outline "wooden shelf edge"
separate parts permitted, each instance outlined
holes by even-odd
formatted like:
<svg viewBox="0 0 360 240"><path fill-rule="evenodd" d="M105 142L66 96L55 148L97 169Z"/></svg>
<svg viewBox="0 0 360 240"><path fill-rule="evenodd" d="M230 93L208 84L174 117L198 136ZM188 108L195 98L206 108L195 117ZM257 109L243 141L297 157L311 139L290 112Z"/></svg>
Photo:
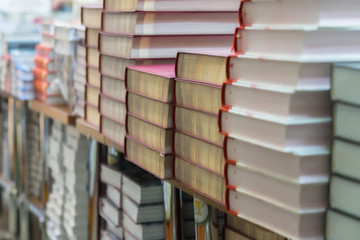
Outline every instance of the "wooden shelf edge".
<svg viewBox="0 0 360 240"><path fill-rule="evenodd" d="M70 107L66 106L62 106L48 105L41 102L37 100L33 100L29 102L29 107L30 109L39 113L43 113L44 115L60 122L66 125L70 125L74 126L76 121L76 117L72 115L71 116L72 110Z"/></svg>
<svg viewBox="0 0 360 240"><path fill-rule="evenodd" d="M94 139L98 142L107 146L105 137L100 133L98 129L94 127L83 119L82 118L78 118L76 121L76 128L78 132L87 137L93 138Z"/></svg>
<svg viewBox="0 0 360 240"><path fill-rule="evenodd" d="M225 206L218 203L208 198L200 193L193 190L185 186L175 179L170 179L172 180L165 180L169 183L175 187L185 192L202 200L213 207L214 207L222 211L223 212L227 213L227 210Z"/></svg>

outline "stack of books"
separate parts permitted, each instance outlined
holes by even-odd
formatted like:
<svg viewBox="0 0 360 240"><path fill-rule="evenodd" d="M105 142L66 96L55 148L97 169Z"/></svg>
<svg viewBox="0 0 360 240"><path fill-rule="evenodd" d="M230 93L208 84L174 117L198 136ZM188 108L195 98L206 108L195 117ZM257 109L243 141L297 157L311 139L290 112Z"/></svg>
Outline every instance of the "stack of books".
<svg viewBox="0 0 360 240"><path fill-rule="evenodd" d="M126 116L126 134L125 155L128 160L152 173L162 179L167 179L172 178L172 170L173 156L172 152L173 140L173 91L175 72L175 68L173 64L167 65L132 66L127 68L125 82L127 92L126 105L119 105L117 109L121 110L120 106L124 109L120 112L116 112L108 106L103 108L106 112L106 116L112 113L125 123L125 114ZM125 136L125 125L119 125L119 131L115 132L111 124L105 117L102 121L102 132L113 139L121 144Z"/></svg>
<svg viewBox="0 0 360 240"><path fill-rule="evenodd" d="M332 167L332 172L330 184L330 209L327 213L326 233L327 239L357 239L360 233L360 212L357 205L360 198L360 178L359 174L360 165L359 161L360 146L360 133L358 123L360 116L360 99L358 94L360 87L360 63L354 64L338 64L333 67L332 76L332 100L334 101L333 112L333 130Z"/></svg>
<svg viewBox="0 0 360 240"><path fill-rule="evenodd" d="M66 194L65 183L65 168L63 162L63 150L62 152L65 136L65 127L61 123L54 121L51 129L51 133L49 139L49 151L47 156L49 169L51 170L51 177L53 181L48 201L46 205L46 215L48 219L46 232L50 239L65 239L67 236L66 231L64 227L65 220L64 219L64 214Z"/></svg>
<svg viewBox="0 0 360 240"><path fill-rule="evenodd" d="M233 1L213 1L209 4L203 4L200 8L199 1L193 0L180 4L176 1L154 1L152 5L145 4L141 0L127 3L110 0L104 2L104 9L102 15L102 30L99 37L100 61L100 70L102 78L100 102L101 124L100 130L105 136L110 134L106 125L111 125L115 130L109 137L116 141L119 145L124 145L125 121L125 90L124 83L126 67L130 65L148 65L173 63L178 50L205 49L219 49L230 46L232 41L231 35L236 24L237 15L235 11L239 6ZM136 162L141 159L131 159ZM163 128L170 128L166 124ZM134 95L129 93L128 98ZM222 19L220 24L217 19Z"/></svg>
<svg viewBox="0 0 360 240"><path fill-rule="evenodd" d="M40 153L40 135L39 114L32 111L28 109L26 119L26 134L27 150L26 154L28 158L29 168L29 174L28 183L29 195L36 197L38 199L40 199L42 195L43 178L44 174L43 169L44 169L44 165L42 160L43 158Z"/></svg>
<svg viewBox="0 0 360 240"><path fill-rule="evenodd" d="M81 15L81 20L82 24L86 26L85 41L86 47L84 50L85 55L86 71L85 101L85 120L98 129L100 126L99 101L100 86L101 78L99 68L99 57L100 59L98 40L102 22L101 23L102 4L89 4L82 6Z"/></svg>
<svg viewBox="0 0 360 240"><path fill-rule="evenodd" d="M360 47L357 43L360 39L360 31L356 28L352 28L354 22L359 22L359 16L355 16L352 9L360 7L357 2L347 0L347 6L339 7L338 3L330 1L323 4L313 5L308 1L242 1L239 12L241 27L235 31L234 48L238 56L228 57L228 82L224 84L222 91L223 106L219 118L220 131L226 136L224 150L227 163L225 173L227 180L227 208L232 213L292 239L324 239L325 219L325 211L328 204L328 188L330 159L331 121L330 80L332 62L360 60Z"/></svg>
<svg viewBox="0 0 360 240"><path fill-rule="evenodd" d="M76 128L68 126L66 129L66 142L63 146L63 162L65 169L65 185L66 191L65 195L64 222L64 227L67 233L68 239L88 239L89 217L89 198L88 191L89 173L88 168L89 158L89 152L90 152L88 139L77 132Z"/></svg>
<svg viewBox="0 0 360 240"><path fill-rule="evenodd" d="M180 52L177 57L175 87L175 101L174 120L175 124L174 143L174 177L188 187L192 188L222 205L225 205L225 193L226 187L224 174L225 162L222 149L224 136L220 135L217 121L219 109L221 106L221 88L222 84L226 79L226 56L230 53L230 44L227 51L212 51L201 53Z"/></svg>
<svg viewBox="0 0 360 240"><path fill-rule="evenodd" d="M86 37L86 26L80 25L77 29L77 35L80 39L76 50L76 64L73 75L73 82L75 94L74 108L73 113L83 118L85 117L85 93L86 87L85 89L87 79L86 62L86 47L85 43Z"/></svg>

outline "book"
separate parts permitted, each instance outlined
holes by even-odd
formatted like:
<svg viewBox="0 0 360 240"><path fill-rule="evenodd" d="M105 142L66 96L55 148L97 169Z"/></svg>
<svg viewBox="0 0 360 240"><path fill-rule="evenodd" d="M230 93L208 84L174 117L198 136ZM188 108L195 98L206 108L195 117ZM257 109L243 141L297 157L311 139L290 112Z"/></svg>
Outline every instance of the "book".
<svg viewBox="0 0 360 240"><path fill-rule="evenodd" d="M43 94L50 95L54 95L61 94L61 92L58 86L54 84L49 84L51 83L40 80L36 80L38 79L34 80L34 87L35 91Z"/></svg>
<svg viewBox="0 0 360 240"><path fill-rule="evenodd" d="M58 54L68 56L73 56L77 53L76 52L77 41L73 40L75 41L59 40L55 40L54 50L56 54Z"/></svg>
<svg viewBox="0 0 360 240"><path fill-rule="evenodd" d="M106 226L107 231L108 231L116 236L117 238L122 239L123 239L123 234L124 236L123 229L122 227L116 227L110 223L108 222L107 221Z"/></svg>
<svg viewBox="0 0 360 240"><path fill-rule="evenodd" d="M101 164L100 167L100 179L102 182L112 186L120 190L121 188L121 180L122 176L121 172L111 168L104 164Z"/></svg>
<svg viewBox="0 0 360 240"><path fill-rule="evenodd" d="M254 194L228 188L226 194L227 202L227 206L230 212L248 221L256 223L261 226L271 230L279 234L292 239L322 239L325 237L323 232L325 225L325 214L324 210L300 211L294 211L294 209L284 207L282 204L277 204L274 202L269 201Z"/></svg>
<svg viewBox="0 0 360 240"><path fill-rule="evenodd" d="M87 48L85 45L79 44L77 45L76 54L76 59L80 58L84 58L85 60L86 56L86 52Z"/></svg>
<svg viewBox="0 0 360 240"><path fill-rule="evenodd" d="M110 0L104 0L104 10L134 12L132 11L139 11L194 11L233 11L239 9L239 2L234 0L227 0L223 1L217 0L206 1L202 0L188 0L185 2L180 0L172 1L153 1L150 5L143 0L128 0L124 1Z"/></svg>
<svg viewBox="0 0 360 240"><path fill-rule="evenodd" d="M360 88L360 81L357 79L360 75L360 64L354 63L348 63L346 64L335 64L332 69L332 83L331 96L333 101L340 101L352 104L360 104L360 99L357 93Z"/></svg>
<svg viewBox="0 0 360 240"><path fill-rule="evenodd" d="M296 148L311 146L329 147L330 143L331 129L331 118L318 118L294 120L283 120L280 118L272 118L243 111L239 111L234 109L221 108L219 115L219 127L222 134L232 137L243 138L260 143L265 146L275 148L286 151Z"/></svg>
<svg viewBox="0 0 360 240"><path fill-rule="evenodd" d="M120 123L101 114L100 131L104 136L105 136L113 141L117 144L121 146L124 146L125 142L125 138L126 132L125 123Z"/></svg>
<svg viewBox="0 0 360 240"><path fill-rule="evenodd" d="M124 172L122 180L123 182L122 186L123 190L123 193L138 205L157 204L163 203L163 186L160 180L151 174L140 168L136 167L132 172Z"/></svg>
<svg viewBox="0 0 360 240"><path fill-rule="evenodd" d="M86 102L85 105L85 120L93 126L97 128L101 127L100 126L100 114L98 110L98 107L93 105L90 103Z"/></svg>
<svg viewBox="0 0 360 240"><path fill-rule="evenodd" d="M101 4L86 4L81 6L81 23L87 27L88 28L95 28L100 29L101 27L101 15L103 7L103 5Z"/></svg>
<svg viewBox="0 0 360 240"><path fill-rule="evenodd" d="M101 86L101 75L98 68L95 67L90 65L87 65L86 69L87 83L95 87L100 88Z"/></svg>
<svg viewBox="0 0 360 240"><path fill-rule="evenodd" d="M357 180L360 180L358 173L358 169L360 168L360 163L358 157L360 153L360 149L358 144L355 144L351 142L339 139L334 139L332 147L331 163L332 171L333 173Z"/></svg>
<svg viewBox="0 0 360 240"><path fill-rule="evenodd" d="M180 132L176 130L174 134L174 155L181 158L193 163L209 171L214 172L220 175L224 175L225 160L224 158L222 146L212 144L208 142L201 140L189 135Z"/></svg>
<svg viewBox="0 0 360 240"><path fill-rule="evenodd" d="M197 36L195 35L161 36L150 36L128 35L120 35L101 32L99 38L99 49L101 53L117 57L133 59L160 59L169 58L167 59L175 58L178 51L188 51L194 49L202 50L211 49L223 49L230 48L233 39L232 35L201 35ZM147 45L144 45L145 41Z"/></svg>
<svg viewBox="0 0 360 240"><path fill-rule="evenodd" d="M295 209L298 211L325 210L328 200L328 187L329 177L310 177L302 179L303 181L290 180L274 174L254 168L241 165L235 165L228 161L225 172L227 180L227 184L237 189L238 190L252 194L290 209Z"/></svg>
<svg viewBox="0 0 360 240"><path fill-rule="evenodd" d="M173 129L169 128L162 128L158 126L136 117L128 113L126 116L126 124L127 134L148 146L149 146L158 151L164 153L172 153L173 139Z"/></svg>
<svg viewBox="0 0 360 240"><path fill-rule="evenodd" d="M330 89L331 63L321 62L308 62L292 59L281 59L277 57L261 57L246 55L239 55L235 56L229 56L227 60L227 79L236 82L240 82L257 85L257 84L266 85L270 87L277 87L293 89L297 90L318 88L323 89Z"/></svg>
<svg viewBox="0 0 360 240"><path fill-rule="evenodd" d="M109 230L103 230L103 228L100 232L100 239L103 240L118 240L119 238L113 233ZM120 239L122 239L121 237Z"/></svg>
<svg viewBox="0 0 360 240"><path fill-rule="evenodd" d="M34 60L35 66L44 70L51 72L56 71L56 66L54 61L48 58L37 55Z"/></svg>
<svg viewBox="0 0 360 240"><path fill-rule="evenodd" d="M274 87L258 84L235 82L228 81L224 83L222 90L222 104L234 108L252 112L258 114L266 115L286 119L299 119L328 117L331 116L331 103L329 89L320 89L296 90L291 90L287 88Z"/></svg>
<svg viewBox="0 0 360 240"><path fill-rule="evenodd" d="M334 118L333 121L333 130L334 136L339 137L353 141L358 142L360 142L360 131L357 127L358 120L360 117L360 108L356 106L336 102L333 107Z"/></svg>
<svg viewBox="0 0 360 240"><path fill-rule="evenodd" d="M264 2L258 1L245 1L241 3L240 12L239 11L241 25L252 26L264 26L268 27L277 26L281 27L288 26L300 28L306 28L311 27L315 28L320 27L355 27L359 26L360 21L359 17L355 14L355 9L360 9L357 3L351 0L342 2L341 4L335 1L330 1L322 0L315 3L310 0L302 1L282 1L280 2L273 0Z"/></svg>
<svg viewBox="0 0 360 240"><path fill-rule="evenodd" d="M256 225L253 223L245 220L236 216L230 215L231 214L226 214L226 227L230 229L235 230L240 233L252 239L257 239L282 240L286 240L286 238L279 235L275 233Z"/></svg>
<svg viewBox="0 0 360 240"><path fill-rule="evenodd" d="M212 114L218 114L219 110L222 106L221 101L221 86L219 85L198 82L187 80L180 79L176 78L175 81L175 104L178 106L185 107L196 110L206 112ZM198 96L195 98L192 96Z"/></svg>
<svg viewBox="0 0 360 240"><path fill-rule="evenodd" d="M171 64L165 64L163 65L158 65L128 66L126 70L125 85L127 90L153 99L165 102L173 102L173 81L175 77L175 65Z"/></svg>
<svg viewBox="0 0 360 240"><path fill-rule="evenodd" d="M112 98L120 101L125 102L126 96L126 94L125 81L111 77L105 76L106 75L101 75L101 85L100 90L101 88L101 93Z"/></svg>
<svg viewBox="0 0 360 240"><path fill-rule="evenodd" d="M93 47L98 49L99 44L98 41L99 37L100 29L96 28L90 28L88 27L86 28L85 43L87 47Z"/></svg>
<svg viewBox="0 0 360 240"><path fill-rule="evenodd" d="M330 207L333 209L339 210L350 215L354 216L358 218L360 217L360 212L357 206L358 200L360 197L360 193L359 182L350 179L339 177L341 176L332 175L330 183L330 197L329 195L330 202Z"/></svg>
<svg viewBox="0 0 360 240"><path fill-rule="evenodd" d="M246 166L268 172L295 181L303 182L307 179L319 177L326 178L330 172L330 149L325 147L312 147L300 148L287 151L272 147L257 141L252 141L246 138L236 137L226 137L224 143L224 153L225 159L235 165Z"/></svg>
<svg viewBox="0 0 360 240"><path fill-rule="evenodd" d="M206 197L211 199L217 202L221 205L225 205L225 193L226 189L225 178L219 174L216 174L200 167L190 162L175 156L174 165L174 178L179 181L184 185L192 189Z"/></svg>
<svg viewBox="0 0 360 240"><path fill-rule="evenodd" d="M173 122L172 118L173 114L173 106L171 103L163 102L142 96L133 93L128 90L126 99L127 109L127 113L137 117L143 119L160 127L165 128L173 128Z"/></svg>
<svg viewBox="0 0 360 240"><path fill-rule="evenodd" d="M100 88L94 86L88 83L87 82L86 87L85 98L88 103L93 105L95 106L99 106L99 100Z"/></svg>
<svg viewBox="0 0 360 240"><path fill-rule="evenodd" d="M236 11L230 12L162 12L118 12L108 11L104 10L102 17L102 31L109 33L132 35L190 35L213 34L232 34L237 25L238 17Z"/></svg>
<svg viewBox="0 0 360 240"><path fill-rule="evenodd" d="M87 60L87 64L88 64L94 67L99 68L99 60L100 54L97 48L89 47L87 47L87 54L86 52Z"/></svg>
<svg viewBox="0 0 360 240"><path fill-rule="evenodd" d="M353 218L335 211L331 209L327 211L326 220L326 236L328 240L347 239L355 239L359 236L360 232L360 220L356 218Z"/></svg>
<svg viewBox="0 0 360 240"><path fill-rule="evenodd" d="M105 55L102 51L100 57L100 64L99 69L102 75L122 80L125 80L126 68L127 66L136 65L144 65L165 64L172 64L174 63L174 59L154 59L150 60L138 59L131 59L121 58L109 55Z"/></svg>
<svg viewBox="0 0 360 240"><path fill-rule="evenodd" d="M121 191L120 191L114 187L110 185L106 185L106 197L113 203L115 207L120 208L122 207L122 195Z"/></svg>
<svg viewBox="0 0 360 240"><path fill-rule="evenodd" d="M135 237L135 239L143 240L148 239L148 240L159 239L165 239L165 235L164 222L156 223L138 224L131 220L131 219L124 210L123 219L123 227L126 232L128 232Z"/></svg>
<svg viewBox="0 0 360 240"><path fill-rule="evenodd" d="M157 222L161 222L164 221L164 205L162 204L137 205L134 201L125 195L124 194L123 201L123 209L126 210L127 215L131 218L132 221L138 224Z"/></svg>
<svg viewBox="0 0 360 240"><path fill-rule="evenodd" d="M79 37L77 35L77 30L75 25L66 23L58 22L56 22L55 25L55 30L54 37L56 40L73 41L78 41L79 39Z"/></svg>
<svg viewBox="0 0 360 240"><path fill-rule="evenodd" d="M49 47L45 45L39 44L37 44L36 47L36 55L40 56L45 58L54 59L54 52L52 47Z"/></svg>
<svg viewBox="0 0 360 240"><path fill-rule="evenodd" d="M360 38L360 31L352 28L312 28L308 29L280 28L250 27L237 28L235 35L236 37L234 44L234 49L236 53L249 54L261 57L275 57L281 59L294 59L308 61L326 61L331 62L358 61L360 57L357 53L360 48L356 43ZM291 43L298 42L296 46ZM320 42L323 44L318 44Z"/></svg>
<svg viewBox="0 0 360 240"><path fill-rule="evenodd" d="M78 82L85 86L87 80L86 77L86 73L84 74L80 73L80 71L79 71L76 69L75 69L73 78L74 82ZM75 65L78 67L79 65L80 64ZM86 90L82 91L85 92L85 91Z"/></svg>
<svg viewBox="0 0 360 240"><path fill-rule="evenodd" d="M103 94L99 94L99 110L101 114L107 118L112 120L120 124L124 125L126 120L126 107L125 102L119 101Z"/></svg>
<svg viewBox="0 0 360 240"><path fill-rule="evenodd" d="M45 47L52 48L56 45L55 44L54 34L41 33L41 40L40 44Z"/></svg>
<svg viewBox="0 0 360 240"><path fill-rule="evenodd" d="M172 178L172 173L173 159L172 154L167 154L159 152L137 141L130 136L127 135L125 141L125 155L126 159L137 165L161 179L168 179Z"/></svg>
<svg viewBox="0 0 360 240"><path fill-rule="evenodd" d="M106 198L102 197L99 201L99 210L100 214L105 220L109 222L115 226L122 226L122 210L117 208Z"/></svg>
<svg viewBox="0 0 360 240"><path fill-rule="evenodd" d="M212 143L221 146L224 141L224 136L220 134L219 135L218 118L217 114L211 114L204 112L202 112L183 107L175 106L175 124L174 128L181 132L191 135L195 137Z"/></svg>
<svg viewBox="0 0 360 240"><path fill-rule="evenodd" d="M237 232L230 228L226 227L224 229L224 233L222 234L224 234L223 238L226 240L250 240L250 238L249 238L238 232Z"/></svg>
<svg viewBox="0 0 360 240"><path fill-rule="evenodd" d="M49 82L53 81L56 77L56 76L55 72L51 72L37 67L36 66L33 70L34 79L36 80L40 80L45 82Z"/></svg>

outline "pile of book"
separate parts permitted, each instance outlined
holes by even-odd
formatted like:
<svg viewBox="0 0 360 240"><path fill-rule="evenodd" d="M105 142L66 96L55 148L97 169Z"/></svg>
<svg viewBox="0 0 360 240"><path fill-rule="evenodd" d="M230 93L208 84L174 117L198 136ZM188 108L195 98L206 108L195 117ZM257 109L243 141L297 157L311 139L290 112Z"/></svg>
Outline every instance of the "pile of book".
<svg viewBox="0 0 360 240"><path fill-rule="evenodd" d="M57 61L54 50L55 45L55 41L54 37L55 29L53 22L43 22L41 36L42 34L42 39L40 43L36 45L35 68L33 69L34 79L34 83L35 95L36 99L48 104L61 104L65 103L60 90L58 86L54 82L56 76L57 68L56 61Z"/></svg>
<svg viewBox="0 0 360 240"><path fill-rule="evenodd" d="M29 195L36 197L38 199L40 199L42 195L43 179L44 174L43 169L44 169L43 158L40 153L41 149L40 144L40 131L39 118L39 114L32 111L28 109L26 119L26 139L27 147L26 154L28 158L29 168L29 174L28 183Z"/></svg>
<svg viewBox="0 0 360 240"><path fill-rule="evenodd" d="M122 155L118 160L117 158L118 163L115 169L114 163L111 167L104 164L101 165L100 178L106 189L106 195L101 198L99 202L99 209L101 217L106 221L106 228L101 230L101 239L165 239L164 220L163 186L160 180L136 166L125 160Z"/></svg>
<svg viewBox="0 0 360 240"><path fill-rule="evenodd" d="M127 68L125 82L127 92L126 107L124 105L124 110L119 113L119 117L125 119L124 113L126 113L126 135L125 154L127 159L157 176L162 179L172 178L172 168L173 156L172 152L173 140L173 91L175 72L173 63L166 65L131 66ZM104 133L110 134L113 130L109 123L102 128ZM119 131L118 136L114 135L113 139L122 139L125 135L125 126L123 131Z"/></svg>
<svg viewBox="0 0 360 240"><path fill-rule="evenodd" d="M360 31L352 27L354 22L359 21L359 17L351 14L353 7L359 7L358 2L348 1L344 7L338 9L338 3L332 1L314 6L311 1L273 1L242 1L239 12L241 28L235 30L234 48L238 56L229 56L227 70L228 82L223 85L222 93L223 105L219 118L220 131L226 136L224 150L227 163L225 173L227 180L227 208L231 213L290 238L299 239L324 239L325 220L325 211L328 204L328 189L330 158L331 120L330 81L332 62L360 60L360 47L356 42L360 40Z"/></svg>
<svg viewBox="0 0 360 240"><path fill-rule="evenodd" d="M333 112L333 130L332 165L332 172L330 184L330 209L327 213L326 233L327 239L356 239L360 233L360 212L357 205L360 198L360 180L359 173L360 165L359 158L360 150L359 146L360 142L360 133L358 123L360 119L360 100L359 96L360 82L360 63L354 64L338 64L333 67L332 76L332 100L334 101Z"/></svg>
<svg viewBox="0 0 360 240"><path fill-rule="evenodd" d="M226 79L225 68L226 70L226 56L229 54L231 46L228 46L228 51L212 51L201 53L180 52L177 57L175 87L175 107L174 120L175 124L174 143L174 177L185 185L207 196L222 205L225 205L225 191L226 187L224 174L225 162L222 149L223 145L223 136L219 134L219 129L217 123L218 112L221 105L221 88L222 84Z"/></svg>
<svg viewBox="0 0 360 240"><path fill-rule="evenodd" d="M102 12L102 4L89 4L87 5L83 5L81 11L81 20L82 24L86 27L85 38L85 49L81 49L85 54L86 74L85 78L86 82L81 81L83 85L85 82L85 120L98 129L100 127L99 100L101 77L99 69L99 59L100 57L98 41L99 43L99 34L101 27L102 22L101 18Z"/></svg>

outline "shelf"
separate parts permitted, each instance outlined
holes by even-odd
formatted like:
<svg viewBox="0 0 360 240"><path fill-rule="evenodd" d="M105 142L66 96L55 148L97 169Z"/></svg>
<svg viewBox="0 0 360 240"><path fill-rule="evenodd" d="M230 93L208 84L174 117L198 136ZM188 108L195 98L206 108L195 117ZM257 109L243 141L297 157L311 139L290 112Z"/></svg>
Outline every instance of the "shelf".
<svg viewBox="0 0 360 240"><path fill-rule="evenodd" d="M98 129L93 126L85 121L84 119L80 118L79 117L76 121L76 127L77 131L85 136L95 139L98 142L102 144L106 145L106 140L104 136L100 133Z"/></svg>
<svg viewBox="0 0 360 240"><path fill-rule="evenodd" d="M171 184L173 186L189 194L202 200L213 207L214 207L222 211L223 212L227 212L226 207L223 205L219 204L219 203L214 201L191 189L185 186L175 179L167 180L167 182Z"/></svg>
<svg viewBox="0 0 360 240"><path fill-rule="evenodd" d="M66 125L75 125L76 117L72 115L71 116L72 110L70 107L66 106L58 106L48 105L37 100L34 100L29 102L29 108L34 111L41 113L48 117L58 121Z"/></svg>
<svg viewBox="0 0 360 240"><path fill-rule="evenodd" d="M113 141L107 138L105 138L106 144L106 145L115 149L120 152L124 153L124 147L119 145Z"/></svg>

